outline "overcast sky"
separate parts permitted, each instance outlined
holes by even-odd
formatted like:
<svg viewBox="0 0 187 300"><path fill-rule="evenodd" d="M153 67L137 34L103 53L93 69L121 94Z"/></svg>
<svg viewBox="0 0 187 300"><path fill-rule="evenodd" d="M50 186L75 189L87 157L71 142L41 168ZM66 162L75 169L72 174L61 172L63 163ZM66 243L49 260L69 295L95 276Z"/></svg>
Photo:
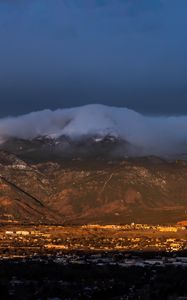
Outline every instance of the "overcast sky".
<svg viewBox="0 0 187 300"><path fill-rule="evenodd" d="M149 114L187 114L187 0L27 0L0 0L0 116L15 115L46 108L51 109L74 106L91 103L101 103L116 106L125 106Z"/></svg>

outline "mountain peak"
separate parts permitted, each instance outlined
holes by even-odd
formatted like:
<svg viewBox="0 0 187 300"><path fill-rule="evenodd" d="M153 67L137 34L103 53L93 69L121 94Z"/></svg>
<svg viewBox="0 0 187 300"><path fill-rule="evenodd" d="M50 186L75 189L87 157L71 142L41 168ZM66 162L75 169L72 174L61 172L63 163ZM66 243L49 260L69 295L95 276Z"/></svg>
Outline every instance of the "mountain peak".
<svg viewBox="0 0 187 300"><path fill-rule="evenodd" d="M20 147L30 147L47 144L62 150L64 155L68 145L79 145L89 141L101 144L102 141L106 146L106 141L110 146L114 142L120 146L120 151L115 151L115 153L119 152L122 157L127 155L132 156L141 156L154 155L162 157L171 157L180 158L182 152L183 158L187 152L187 117L155 117L145 116L126 108L120 108L96 104L66 109L59 109L55 111L47 110L35 112L26 115L10 118L0 119L0 137L2 149L8 149L7 145L16 141L16 149L21 142ZM127 152L126 144L131 145ZM74 153L76 148L72 148ZM125 145L124 150L122 145Z"/></svg>

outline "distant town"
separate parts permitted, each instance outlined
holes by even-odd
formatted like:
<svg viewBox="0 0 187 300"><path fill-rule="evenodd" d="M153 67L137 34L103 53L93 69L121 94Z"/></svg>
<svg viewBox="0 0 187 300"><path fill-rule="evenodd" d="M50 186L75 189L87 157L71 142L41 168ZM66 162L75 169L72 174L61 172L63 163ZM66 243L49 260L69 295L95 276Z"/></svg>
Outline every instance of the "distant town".
<svg viewBox="0 0 187 300"><path fill-rule="evenodd" d="M66 226L46 226L42 225L34 226L23 226L16 224L12 225L1 226L0 231L0 249L1 259L20 256L21 257L29 257L35 255L52 255L57 254L62 251L117 251L160 251L171 252L187 250L187 228L181 224L178 224L170 226L139 224L132 223L125 225L101 225L95 224L72 227Z"/></svg>
<svg viewBox="0 0 187 300"><path fill-rule="evenodd" d="M79 226L56 226L7 224L0 227L0 275L4 279L1 288L3 292L2 299L14 299L23 300L27 294L27 299L42 299L45 294L47 299L126 299L131 300L135 299L146 300L158 299L179 300L177 296L187 297L186 283L180 280L182 275L186 279L187 269L187 230L184 222L170 226L139 224L134 223L123 225L103 225L95 224ZM119 298L124 294L124 298Z"/></svg>

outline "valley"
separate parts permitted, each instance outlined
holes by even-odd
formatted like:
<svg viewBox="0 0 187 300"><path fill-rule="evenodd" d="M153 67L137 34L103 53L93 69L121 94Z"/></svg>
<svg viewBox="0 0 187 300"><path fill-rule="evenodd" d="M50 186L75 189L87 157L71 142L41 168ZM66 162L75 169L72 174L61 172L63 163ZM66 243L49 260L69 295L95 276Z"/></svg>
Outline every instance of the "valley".
<svg viewBox="0 0 187 300"><path fill-rule="evenodd" d="M187 228L179 225L173 226L151 226L144 224L132 224L123 226L111 225L102 226L98 225L88 225L71 227L67 226L47 226L42 225L36 226L5 225L0 228L0 255L1 259L9 258L41 256L43 255L56 256L77 251L87 252L110 252L114 251L121 252L168 252L187 251Z"/></svg>

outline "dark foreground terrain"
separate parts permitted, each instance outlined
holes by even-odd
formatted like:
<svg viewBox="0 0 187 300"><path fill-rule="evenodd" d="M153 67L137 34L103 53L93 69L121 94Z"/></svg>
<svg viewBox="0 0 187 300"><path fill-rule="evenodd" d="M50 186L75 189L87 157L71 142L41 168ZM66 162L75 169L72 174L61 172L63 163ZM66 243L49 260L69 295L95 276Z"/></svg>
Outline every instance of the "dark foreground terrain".
<svg viewBox="0 0 187 300"><path fill-rule="evenodd" d="M69 227L65 226L23 225L8 224L0 226L0 299L4 300L31 300L42 300L111 299L117 300L122 299L130 300L137 299L144 300L148 299L152 300L178 300L187 299L187 229L181 225L169 226L139 224L119 225L89 225Z"/></svg>
<svg viewBox="0 0 187 300"><path fill-rule="evenodd" d="M176 257L176 255L164 256L160 257L157 253L136 255L120 253L102 253L93 254L83 252L66 254L56 257L38 257L27 259L0 261L0 288L2 300L16 299L20 300L25 299L117 299L166 300L187 299L187 266L185 257Z"/></svg>

